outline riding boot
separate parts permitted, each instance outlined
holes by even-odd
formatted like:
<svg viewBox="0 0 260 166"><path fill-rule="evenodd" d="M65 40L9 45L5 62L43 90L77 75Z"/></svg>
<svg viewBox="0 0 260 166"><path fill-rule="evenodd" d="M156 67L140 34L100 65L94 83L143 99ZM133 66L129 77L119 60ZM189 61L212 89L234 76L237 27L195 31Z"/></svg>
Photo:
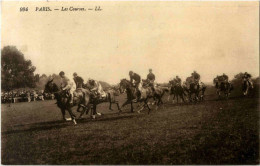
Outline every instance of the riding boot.
<svg viewBox="0 0 260 166"><path fill-rule="evenodd" d="M71 94L70 103L71 104L73 105L73 100L74 96L75 95Z"/></svg>

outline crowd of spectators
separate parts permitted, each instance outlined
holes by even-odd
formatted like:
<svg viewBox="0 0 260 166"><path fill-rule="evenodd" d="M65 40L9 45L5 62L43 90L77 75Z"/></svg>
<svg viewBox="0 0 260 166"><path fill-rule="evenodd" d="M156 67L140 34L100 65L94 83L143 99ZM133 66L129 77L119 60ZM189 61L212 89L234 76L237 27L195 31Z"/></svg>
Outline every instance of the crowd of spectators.
<svg viewBox="0 0 260 166"><path fill-rule="evenodd" d="M55 98L54 95L54 94L44 92L43 90L11 90L13 91L5 92L1 91L1 103L11 103L22 102L29 102L39 100L53 100Z"/></svg>

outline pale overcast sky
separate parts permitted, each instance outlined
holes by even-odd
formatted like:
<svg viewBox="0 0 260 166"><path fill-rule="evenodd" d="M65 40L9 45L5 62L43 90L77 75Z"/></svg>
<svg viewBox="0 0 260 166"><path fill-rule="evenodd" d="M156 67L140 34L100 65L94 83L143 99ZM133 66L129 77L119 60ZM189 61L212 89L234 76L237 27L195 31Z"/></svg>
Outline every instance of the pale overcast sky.
<svg viewBox="0 0 260 166"><path fill-rule="evenodd" d="M128 78L128 73L131 69L145 78L148 73L148 69L152 68L156 76L157 82L165 82L177 74L184 80L194 70L201 74L201 80L205 82L212 82L213 78L218 74L226 73L232 79L236 73L248 71L255 77L259 75L259 2L58 2L2 2L2 48L7 45L14 45L24 53L26 59L30 59L37 68L36 72L42 74L59 73L62 69L67 74L71 75L76 72L85 79L92 78L110 83L118 83L121 78ZM96 5L101 6L102 12L87 11L83 12L63 12L59 11L45 12L34 12L36 6L48 6L52 8L71 7L92 7ZM20 6L29 6L29 12L19 12Z"/></svg>

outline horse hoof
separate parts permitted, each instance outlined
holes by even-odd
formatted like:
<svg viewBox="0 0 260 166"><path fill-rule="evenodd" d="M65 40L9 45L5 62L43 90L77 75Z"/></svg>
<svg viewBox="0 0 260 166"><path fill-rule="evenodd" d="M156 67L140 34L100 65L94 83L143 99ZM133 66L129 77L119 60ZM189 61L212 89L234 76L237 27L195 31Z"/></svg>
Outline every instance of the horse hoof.
<svg viewBox="0 0 260 166"><path fill-rule="evenodd" d="M71 119L73 118L67 118L64 120L69 121L73 120Z"/></svg>

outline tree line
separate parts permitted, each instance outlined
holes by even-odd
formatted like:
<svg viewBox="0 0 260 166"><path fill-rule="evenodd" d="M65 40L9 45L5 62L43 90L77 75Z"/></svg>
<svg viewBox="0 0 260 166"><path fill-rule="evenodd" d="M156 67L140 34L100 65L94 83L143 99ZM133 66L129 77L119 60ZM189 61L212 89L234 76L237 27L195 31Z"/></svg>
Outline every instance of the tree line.
<svg viewBox="0 0 260 166"><path fill-rule="evenodd" d="M55 74L54 74L48 76L45 74L40 75L34 73L36 69L36 67L32 64L31 60L29 60L25 59L24 54L14 46L5 46L1 51L1 86L2 90L7 91L9 91L13 89L24 88L35 88L44 89L46 82L51 78L49 77L53 78L55 83L59 85L60 83L60 79L59 75ZM235 84L241 84L243 73L238 73L234 78L232 81ZM259 77L255 79L254 80L255 83L259 84ZM109 84L105 82L101 82L105 86L109 86Z"/></svg>

